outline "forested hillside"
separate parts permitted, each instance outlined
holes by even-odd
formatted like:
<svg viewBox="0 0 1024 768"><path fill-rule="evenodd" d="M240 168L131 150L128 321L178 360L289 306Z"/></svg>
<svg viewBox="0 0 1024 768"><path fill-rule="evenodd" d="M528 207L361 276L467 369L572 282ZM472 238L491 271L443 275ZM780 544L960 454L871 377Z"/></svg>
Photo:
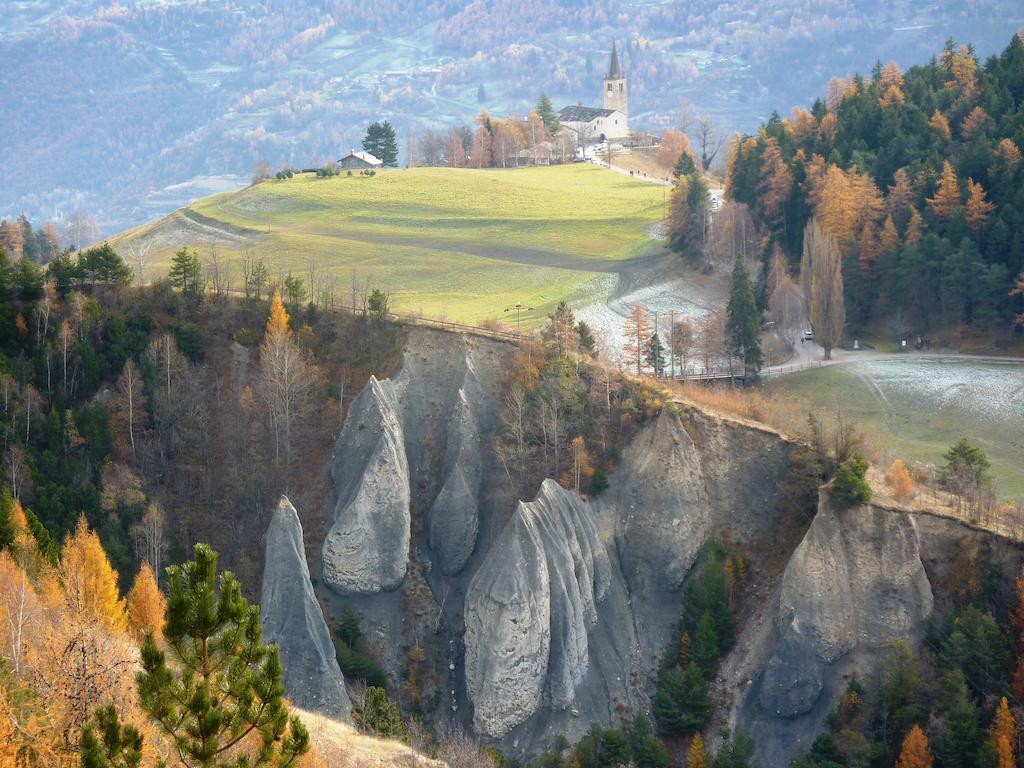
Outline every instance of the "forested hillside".
<svg viewBox="0 0 1024 768"><path fill-rule="evenodd" d="M796 108L789 120L775 115L755 135L738 138L728 168L727 195L749 205L794 267L800 261L806 224L812 216L841 249L847 330L858 331L887 320L893 333L974 328L1005 334L1024 323L1024 273L1024 162L1024 42L1018 34L1001 54L980 63L971 48L949 41L939 56L904 73L893 63L876 65L870 75L830 80L825 97L817 99L811 109Z"/></svg>
<svg viewBox="0 0 1024 768"><path fill-rule="evenodd" d="M272 503L286 490L311 510L320 509L323 490L318 469L341 422L344 406L371 374L386 375L394 364L402 333L388 323L354 318L321 313L313 306L279 305L271 323L266 300L236 300L217 293L174 292L165 280L141 290L128 286L132 271L111 248L105 245L74 254L63 253L42 270L26 257L12 263L0 247L0 449L4 477L42 540L58 544L82 515L99 534L115 568L127 579L144 559L156 570L183 557L197 540L213 544L249 590L259 583L261 540Z"/></svg>

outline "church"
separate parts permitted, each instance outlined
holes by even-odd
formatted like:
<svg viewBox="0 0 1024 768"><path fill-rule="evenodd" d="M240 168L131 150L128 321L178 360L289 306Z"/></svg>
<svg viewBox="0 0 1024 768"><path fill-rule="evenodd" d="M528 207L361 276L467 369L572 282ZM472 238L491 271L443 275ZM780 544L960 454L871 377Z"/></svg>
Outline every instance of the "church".
<svg viewBox="0 0 1024 768"><path fill-rule="evenodd" d="M626 79L620 67L615 43L613 42L608 72L604 78L603 89L603 108L589 107L578 105L564 107L559 113L561 127L573 135L579 147L608 140L623 139L629 137L628 116L628 91Z"/></svg>

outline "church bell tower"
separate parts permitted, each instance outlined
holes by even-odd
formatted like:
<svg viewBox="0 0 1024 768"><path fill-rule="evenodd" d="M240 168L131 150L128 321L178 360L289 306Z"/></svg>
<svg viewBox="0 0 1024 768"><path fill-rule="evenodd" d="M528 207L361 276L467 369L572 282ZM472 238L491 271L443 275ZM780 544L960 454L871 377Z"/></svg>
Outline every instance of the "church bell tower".
<svg viewBox="0 0 1024 768"><path fill-rule="evenodd" d="M628 117L628 95L626 79L621 70L618 59L616 45L614 40L608 73L604 79L604 97L603 102L604 108L618 110Z"/></svg>

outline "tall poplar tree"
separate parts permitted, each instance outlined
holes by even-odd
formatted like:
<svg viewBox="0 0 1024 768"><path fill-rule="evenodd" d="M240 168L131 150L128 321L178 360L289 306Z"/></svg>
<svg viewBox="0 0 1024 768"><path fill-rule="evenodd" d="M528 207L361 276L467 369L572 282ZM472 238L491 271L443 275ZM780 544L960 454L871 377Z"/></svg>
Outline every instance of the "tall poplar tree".
<svg viewBox="0 0 1024 768"><path fill-rule="evenodd" d="M810 295L811 320L816 341L823 347L826 360L831 359L831 350L840 343L845 325L846 314L843 289L842 261L840 250L833 237L823 231L816 218L812 218L805 227L803 256L801 264L801 283Z"/></svg>

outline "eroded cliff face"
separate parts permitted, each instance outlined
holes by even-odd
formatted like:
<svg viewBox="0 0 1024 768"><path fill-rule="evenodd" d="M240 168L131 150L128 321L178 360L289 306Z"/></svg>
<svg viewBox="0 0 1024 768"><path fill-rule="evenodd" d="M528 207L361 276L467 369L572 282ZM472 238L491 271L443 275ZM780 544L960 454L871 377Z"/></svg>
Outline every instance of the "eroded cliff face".
<svg viewBox="0 0 1024 768"><path fill-rule="evenodd" d="M446 576L460 573L474 549L479 527L479 502L485 434L491 434L496 413L498 381L510 347L460 335L414 329L411 333L400 373L394 380L371 380L351 405L329 469L333 487L329 527L323 543L322 566L325 582L339 595L370 595L397 590L406 576L409 561L413 508L433 493L426 516L432 559Z"/></svg>
<svg viewBox="0 0 1024 768"><path fill-rule="evenodd" d="M614 722L619 706L647 712L657 668L679 617L679 590L704 544L726 525L736 541L752 541L775 522L775 483L758 482L765 477L781 477L787 469L790 445L775 433L741 425L686 407L666 410L633 440L604 495L588 502L547 479L534 502L520 503L471 582L465 600L465 680L477 732L524 751L539 748L560 733L576 739L593 723Z"/></svg>
<svg viewBox="0 0 1024 768"><path fill-rule="evenodd" d="M917 647L946 575L951 550L974 538L1004 550L998 559L1014 569L1021 558L1012 544L954 520L875 505L863 505L840 511L831 507L827 491L821 491L818 514L788 563L773 599L765 605L761 616L754 616L737 642L736 659L724 667L725 687L736 693L727 725L744 727L754 736L764 765L786 765L802 750L807 749L843 693L851 675L868 680L876 671L884 648L896 639Z"/></svg>
<svg viewBox="0 0 1024 768"><path fill-rule="evenodd" d="M345 717L350 713L351 705L326 622L313 590L304 550L302 527L295 509L286 497L282 497L271 519L266 538L266 561L260 604L264 641L278 645L285 670L285 689L288 696L297 706L335 717Z"/></svg>
<svg viewBox="0 0 1024 768"><path fill-rule="evenodd" d="M444 708L484 736L522 753L540 751L559 733L578 739L592 723L613 722L622 707L646 712L658 664L678 619L679 591L704 544L726 526L736 541L754 541L775 526L775 481L786 473L791 445L776 433L712 416L695 408L673 406L638 433L601 498L588 501L546 479L535 499L518 502L501 489L510 487L491 449L500 401L500 384L514 350L496 342L418 329L411 332L400 373L391 381L372 381L352 404L330 466L333 488L329 526L322 549L324 581L341 602L351 603L364 615L385 667L397 677L403 667L403 643L431 641L449 666L452 696ZM424 591L415 574L422 574L429 596L427 608L410 617L410 593Z"/></svg>

